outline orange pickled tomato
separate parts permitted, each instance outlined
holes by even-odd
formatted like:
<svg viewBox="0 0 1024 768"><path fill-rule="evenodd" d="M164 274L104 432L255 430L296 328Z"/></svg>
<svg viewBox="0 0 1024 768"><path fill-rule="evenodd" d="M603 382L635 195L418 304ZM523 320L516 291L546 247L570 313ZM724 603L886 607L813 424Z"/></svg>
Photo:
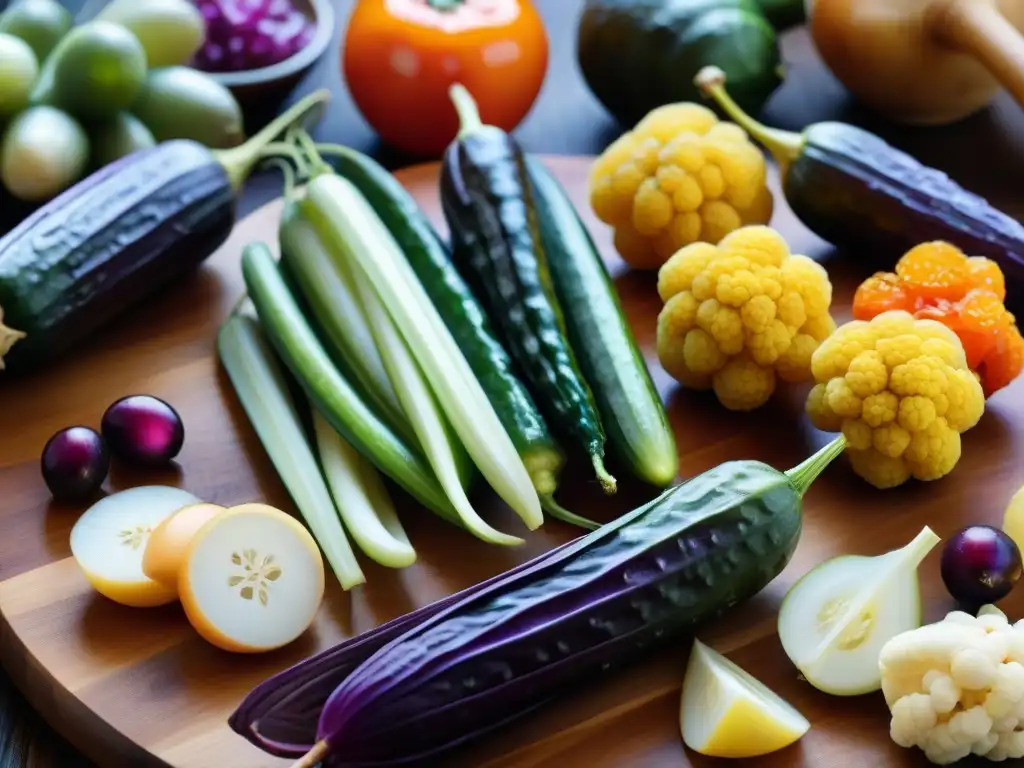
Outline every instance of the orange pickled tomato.
<svg viewBox="0 0 1024 768"><path fill-rule="evenodd" d="M967 257L957 247L942 241L936 241L921 244L911 249L900 259L896 266L896 274L900 278L903 290L914 299L958 299L973 286Z"/></svg>
<svg viewBox="0 0 1024 768"><path fill-rule="evenodd" d="M869 320L882 312L909 308L909 299L901 287L900 282L895 274L879 272L868 278L858 287L853 300L853 317L857 320Z"/></svg>
<svg viewBox="0 0 1024 768"><path fill-rule="evenodd" d="M1008 331L997 337L995 347L986 359L975 369L979 375L985 396L988 397L1009 384L1018 377L1024 368L1024 340L1016 326L1012 326Z"/></svg>
<svg viewBox="0 0 1024 768"><path fill-rule="evenodd" d="M1002 271L994 261L984 257L971 257L967 259L969 282L976 288L985 288L995 293L1001 301L1005 300L1005 280Z"/></svg>

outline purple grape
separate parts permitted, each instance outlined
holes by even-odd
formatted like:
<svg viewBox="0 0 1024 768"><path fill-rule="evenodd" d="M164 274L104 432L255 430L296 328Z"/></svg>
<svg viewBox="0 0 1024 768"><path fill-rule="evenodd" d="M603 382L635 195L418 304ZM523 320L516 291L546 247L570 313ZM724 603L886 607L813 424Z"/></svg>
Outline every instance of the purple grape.
<svg viewBox="0 0 1024 768"><path fill-rule="evenodd" d="M64 502L85 501L97 492L107 476L110 462L109 454L102 438L95 430L84 426L72 426L59 431L50 438L44 447L41 457L41 469L44 480L54 499Z"/></svg>
<svg viewBox="0 0 1024 768"><path fill-rule="evenodd" d="M1011 538L999 529L986 525L975 525L963 529L954 535L946 542L941 559L941 574L947 589L952 597L964 605L975 607L996 602L1008 594L1022 574L1022 559L1020 550Z"/></svg>
<svg viewBox="0 0 1024 768"><path fill-rule="evenodd" d="M180 452L184 439L184 429L182 421L176 410L163 400L149 395L133 395L121 399L112 404L103 415L101 429L112 453L117 457L133 464L156 466L167 464Z"/></svg>

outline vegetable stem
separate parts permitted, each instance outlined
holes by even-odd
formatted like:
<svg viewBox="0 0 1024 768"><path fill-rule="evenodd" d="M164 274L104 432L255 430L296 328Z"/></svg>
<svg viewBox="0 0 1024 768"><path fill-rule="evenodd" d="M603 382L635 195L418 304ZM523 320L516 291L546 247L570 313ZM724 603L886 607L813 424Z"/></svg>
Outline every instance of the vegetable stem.
<svg viewBox="0 0 1024 768"><path fill-rule="evenodd" d="M846 446L846 437L842 434L797 466L784 473L790 479L798 493L802 496L821 473L834 459L842 453Z"/></svg>
<svg viewBox="0 0 1024 768"><path fill-rule="evenodd" d="M307 753L292 764L289 768L315 768L322 760L328 756L330 747L326 740L320 740Z"/></svg>
<svg viewBox="0 0 1024 768"><path fill-rule="evenodd" d="M296 180L296 170L284 157L276 156L272 156L264 163L269 167L275 167L280 170L284 179L284 199L291 200L295 192Z"/></svg>
<svg viewBox="0 0 1024 768"><path fill-rule="evenodd" d="M543 509L553 517L563 522L588 530L597 530L600 526L599 524L575 514L564 508L555 501L553 497L549 495L541 496L541 504Z"/></svg>
<svg viewBox="0 0 1024 768"><path fill-rule="evenodd" d="M706 66L697 73L694 82L703 93L715 100L725 113L770 151L782 171L798 156L805 140L801 134L765 126L744 111L732 98L725 89L726 76L723 70L714 66Z"/></svg>
<svg viewBox="0 0 1024 768"><path fill-rule="evenodd" d="M449 89L449 96L456 110L460 124L458 135L459 139L478 131L483 127L477 104L468 90L460 83L455 83Z"/></svg>
<svg viewBox="0 0 1024 768"><path fill-rule="evenodd" d="M592 454L591 457L595 473L605 493L610 495L616 493L617 487L617 481L607 470L604 465L602 455L598 454Z"/></svg>
<svg viewBox="0 0 1024 768"><path fill-rule="evenodd" d="M220 163L225 169L232 187L237 194L254 166L262 157L263 150L270 144L286 129L304 118L317 107L329 100L330 92L326 89L320 89L305 97L265 126L242 145L230 149L218 151L214 153Z"/></svg>

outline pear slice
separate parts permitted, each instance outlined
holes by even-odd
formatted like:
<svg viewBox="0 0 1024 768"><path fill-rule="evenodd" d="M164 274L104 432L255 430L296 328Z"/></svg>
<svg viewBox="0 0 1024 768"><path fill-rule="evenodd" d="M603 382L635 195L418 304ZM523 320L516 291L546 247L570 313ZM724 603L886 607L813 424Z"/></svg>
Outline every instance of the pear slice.
<svg viewBox="0 0 1024 768"><path fill-rule="evenodd" d="M881 689L880 650L892 637L921 626L921 599L917 571L919 565L941 539L926 526L908 545L879 556L841 556L825 561L803 576L789 591L782 603L778 619L778 633L787 656L812 686L826 693L842 696L862 695Z"/></svg>
<svg viewBox="0 0 1024 768"><path fill-rule="evenodd" d="M747 758L765 755L787 747L801 738L810 729L810 723L794 708L736 664L695 639L683 685L680 712L680 724L684 742L691 750L707 756L731 758Z"/></svg>

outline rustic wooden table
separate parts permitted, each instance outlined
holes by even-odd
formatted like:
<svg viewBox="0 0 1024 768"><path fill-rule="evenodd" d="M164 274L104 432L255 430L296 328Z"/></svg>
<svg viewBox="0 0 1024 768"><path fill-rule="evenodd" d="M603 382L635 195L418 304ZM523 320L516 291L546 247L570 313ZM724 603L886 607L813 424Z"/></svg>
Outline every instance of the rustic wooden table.
<svg viewBox="0 0 1024 768"><path fill-rule="evenodd" d="M867 127L930 164L944 170L963 184L1013 215L1024 218L1024 197L1020 193L1020 179L1024 177L1024 111L1003 95L997 99L992 108L957 125L934 129L910 129L889 125L857 109L843 89L821 66L803 30L793 30L783 36L788 79L765 110L765 120L793 130L820 119L841 119ZM555 154L584 154L600 151L620 130L591 97L577 71L574 56L575 23L582 0L537 0L554 46L549 78L535 108L516 133L528 151ZM87 765L36 715L4 677L0 679L0 768L15 766L75 768ZM317 136L369 150L393 169L408 161L375 144L372 133L356 114L339 78L336 45L311 73L292 98L326 84L335 94L330 110L317 129ZM0 401L6 404L8 429L0 437L0 468L27 467L24 450L14 448L18 443L17 404L4 398L4 385L0 384ZM278 194L278 180L268 177L254 179L240 207L242 216ZM353 0L337 0L339 12L339 37ZM5 577L5 563L0 560L0 581ZM7 541L7 552L18 546L16 541ZM17 489L0 488L0 493L18 493Z"/></svg>

